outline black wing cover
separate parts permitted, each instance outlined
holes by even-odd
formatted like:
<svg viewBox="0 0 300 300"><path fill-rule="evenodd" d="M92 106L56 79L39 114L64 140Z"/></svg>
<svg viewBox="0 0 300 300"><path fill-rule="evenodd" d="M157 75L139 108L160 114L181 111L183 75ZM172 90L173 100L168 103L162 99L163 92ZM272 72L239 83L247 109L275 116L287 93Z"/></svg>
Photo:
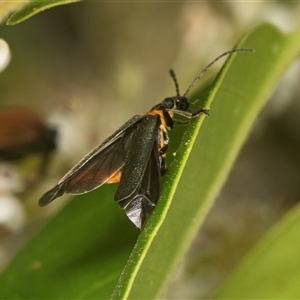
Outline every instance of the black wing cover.
<svg viewBox="0 0 300 300"><path fill-rule="evenodd" d="M39 201L39 206L44 206L48 204L58 197L65 193L74 194L82 194L93 190L99 187L105 183L117 173L124 165L128 150L130 146L134 131L138 123L142 120L143 116L137 115L124 124L120 129L107 139L100 145L95 148L88 154L63 177L55 187L43 195Z"/></svg>
<svg viewBox="0 0 300 300"><path fill-rule="evenodd" d="M145 117L138 125L134 132L124 167L123 166L121 180L115 195L115 199L124 210L130 220L140 229L142 228L145 222L154 209L158 200L160 191L161 177L157 139L159 128L159 116L157 115Z"/></svg>

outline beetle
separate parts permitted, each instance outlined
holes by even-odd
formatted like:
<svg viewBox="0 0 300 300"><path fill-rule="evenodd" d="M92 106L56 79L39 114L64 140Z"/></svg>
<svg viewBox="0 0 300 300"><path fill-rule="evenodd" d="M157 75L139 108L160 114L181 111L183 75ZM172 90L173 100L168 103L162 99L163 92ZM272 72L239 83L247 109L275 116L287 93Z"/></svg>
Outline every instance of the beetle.
<svg viewBox="0 0 300 300"><path fill-rule="evenodd" d="M37 177L40 179L44 177L52 154L56 149L57 130L48 125L42 117L35 111L30 108L21 106L15 107L0 107L0 161L17 161L33 154L40 154L42 158Z"/></svg>
<svg viewBox="0 0 300 300"><path fill-rule="evenodd" d="M206 66L196 77L192 83L184 93L180 95L178 83L174 71L170 69L170 74L175 84L176 96L168 97L154 107L148 112L143 115L136 115L122 126L102 143L84 157L59 181L57 185L42 196L39 201L39 206L44 206L65 193L77 195L89 192L105 184L119 183L114 199L124 211L137 228L141 229L158 202L161 186L161 176L167 172L166 155L169 142L168 131L173 129L174 123L190 123L173 119L174 114L183 116L189 120L203 115L208 116L210 111L204 108L192 113L189 108L190 104L187 98L188 94L202 75L220 58L233 52L254 51L251 49L241 48L231 50L223 53Z"/></svg>

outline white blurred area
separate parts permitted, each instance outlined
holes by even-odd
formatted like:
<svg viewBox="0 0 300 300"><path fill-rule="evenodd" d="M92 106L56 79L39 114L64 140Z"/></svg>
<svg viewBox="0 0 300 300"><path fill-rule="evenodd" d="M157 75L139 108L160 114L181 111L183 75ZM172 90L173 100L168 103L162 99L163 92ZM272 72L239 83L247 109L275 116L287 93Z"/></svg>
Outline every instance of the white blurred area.
<svg viewBox="0 0 300 300"><path fill-rule="evenodd" d="M20 231L25 224L26 220L26 214L25 209L19 198L15 194L21 192L23 188L23 184L20 177L18 170L11 164L3 162L0 162L0 232L14 233ZM4 39L0 38L0 72L4 71L10 62L11 58L11 52L8 43Z"/></svg>
<svg viewBox="0 0 300 300"><path fill-rule="evenodd" d="M11 59L11 52L8 44L4 39L0 38L0 73L7 67Z"/></svg>
<svg viewBox="0 0 300 300"><path fill-rule="evenodd" d="M13 233L17 232L22 229L25 224L26 220L26 214L25 209L19 198L15 195L23 190L23 184L17 170L13 165L6 163L0 163L0 227L9 232Z"/></svg>

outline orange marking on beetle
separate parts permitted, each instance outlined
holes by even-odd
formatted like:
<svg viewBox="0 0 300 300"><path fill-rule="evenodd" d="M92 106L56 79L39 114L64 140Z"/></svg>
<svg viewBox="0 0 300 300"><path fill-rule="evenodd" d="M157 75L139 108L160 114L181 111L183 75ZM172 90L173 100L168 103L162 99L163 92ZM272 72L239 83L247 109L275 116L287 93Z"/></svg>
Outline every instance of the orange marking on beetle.
<svg viewBox="0 0 300 300"><path fill-rule="evenodd" d="M110 179L108 179L106 183L108 184L112 184L119 183L121 179L121 175L122 171L120 169L118 172L113 175Z"/></svg>
<svg viewBox="0 0 300 300"><path fill-rule="evenodd" d="M160 140L161 142L158 149L159 151L165 146L164 141L163 132L167 132L166 125L166 121L163 112L163 110L153 110L151 111L146 113L144 116L150 116L159 115L161 123L160 126L161 131L160 134ZM173 114L171 115L169 111L168 113L172 116L171 117L173 116Z"/></svg>
<svg viewBox="0 0 300 300"><path fill-rule="evenodd" d="M159 115L161 122L161 124L162 128L166 128L166 123L164 115L162 110L153 110L151 111L146 113L145 116L150 116Z"/></svg>

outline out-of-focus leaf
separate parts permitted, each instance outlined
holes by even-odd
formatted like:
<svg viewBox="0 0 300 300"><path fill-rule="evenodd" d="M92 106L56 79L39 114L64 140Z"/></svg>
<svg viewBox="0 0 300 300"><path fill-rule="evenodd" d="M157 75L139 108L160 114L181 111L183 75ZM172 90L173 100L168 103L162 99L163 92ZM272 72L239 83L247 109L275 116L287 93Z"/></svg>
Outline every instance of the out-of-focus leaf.
<svg viewBox="0 0 300 300"><path fill-rule="evenodd" d="M2 23L12 12L16 11L25 5L26 5L27 2L25 1L1 1L0 4L0 22Z"/></svg>
<svg viewBox="0 0 300 300"><path fill-rule="evenodd" d="M247 256L231 276L214 299L298 299L300 294L300 245L299 241L300 225L300 206L298 205L278 224L265 236Z"/></svg>
<svg viewBox="0 0 300 300"><path fill-rule="evenodd" d="M22 22L38 13L39 13L47 9L57 6L64 5L76 2L78 2L81 0L49 0L45 1L39 0L41 1L30 1L15 12L11 15L7 21L7 25L15 25L21 22Z"/></svg>
<svg viewBox="0 0 300 300"><path fill-rule="evenodd" d="M133 247L139 232L128 220L123 212L113 200L114 186L105 186L100 189L82 196L76 197L57 215L23 248L0 278L0 299L7 299L97 299L108 299L116 283Z"/></svg>

